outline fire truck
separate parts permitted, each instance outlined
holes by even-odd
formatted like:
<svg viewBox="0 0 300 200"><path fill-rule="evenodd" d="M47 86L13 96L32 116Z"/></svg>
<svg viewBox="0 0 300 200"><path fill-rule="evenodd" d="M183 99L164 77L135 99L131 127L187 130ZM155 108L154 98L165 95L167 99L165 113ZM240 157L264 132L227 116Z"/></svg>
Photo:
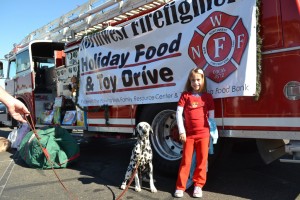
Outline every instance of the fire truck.
<svg viewBox="0 0 300 200"><path fill-rule="evenodd" d="M129 138L135 137L134 130L137 123L141 121L148 121L152 126L154 133L151 138L154 154L154 162L157 168L176 171L181 157L182 145L179 141L176 119L176 112L177 102L145 104L111 105L102 104L83 107L77 104L78 91L80 87L79 48L84 36L104 31L109 27L122 27L139 18L164 6L171 5L172 1L164 0L157 0L153 1L139 0L107 1L89 0L89 1L28 35L5 56L8 64L5 75L5 89L11 94L23 102L29 109L35 121L36 127L58 124L69 130L82 130L83 136ZM260 84L260 94L255 97L240 96L215 99L215 118L217 122L219 135L219 141L216 147L222 153L227 146L223 146L236 138L251 139L255 140L260 154L265 162L269 163L279 158L284 162L300 162L300 69L297 65L300 61L300 4L298 0L260 0L257 11L260 30L259 35L262 40L262 44L258 51L261 68L259 80ZM6 113L3 123L8 126L15 126L18 124ZM69 123L63 123L68 114L69 120L73 117L77 119ZM58 114L58 122L54 123L52 117ZM60 108L59 112L55 114L53 107ZM203 3L212 4L212 1L199 1ZM230 4L236 1L225 1ZM291 155L288 157L281 157L284 155Z"/></svg>

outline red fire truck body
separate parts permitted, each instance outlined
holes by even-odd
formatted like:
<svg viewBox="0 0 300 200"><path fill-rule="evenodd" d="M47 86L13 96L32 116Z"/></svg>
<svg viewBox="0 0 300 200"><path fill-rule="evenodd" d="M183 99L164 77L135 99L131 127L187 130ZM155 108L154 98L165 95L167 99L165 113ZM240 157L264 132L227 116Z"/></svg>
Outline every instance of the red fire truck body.
<svg viewBox="0 0 300 200"><path fill-rule="evenodd" d="M220 138L247 138L256 139L259 151L266 162L270 162L289 152L294 157L290 160L282 159L287 162L298 162L300 155L300 104L300 52L300 2L296 0L261 0L259 10L260 35L262 40L261 65L261 75L259 79L261 91L258 97L232 97L215 99L215 116L218 126ZM40 40L33 40L21 47L16 47L14 52L6 56L10 64L8 73L13 69L12 65L16 65L16 73L7 75L10 79L6 81L6 89L27 105L33 114L38 126L44 126L39 121L39 117L45 109L44 106L53 102L57 96L70 96L74 102L75 97L69 90L72 76L78 76L78 50L82 35L86 30L79 26L66 32L62 39L69 33L72 39L64 42L55 42ZM131 105L122 105L110 106L99 111L91 111L98 109L102 105L85 108L90 112L83 112L84 120L82 125L63 126L68 129L81 129L85 135L101 137L115 136L128 138L133 136L135 125L141 121L148 121L152 126L155 134L150 138L155 154L154 158L157 165L161 165L162 168L175 169L180 160L182 147L178 140L178 134L175 113L177 102L166 103ZM161 1L146 2L136 0L128 7L124 6L121 14L128 15L122 19L118 13L119 9L115 7L109 12L96 19L90 19L90 27L98 25L98 31L104 29L104 25L121 26L142 15L164 5ZM40 91L38 90L37 77L40 73L35 70L35 66L44 70L45 75L40 84L44 84ZM104 10L115 3L111 2L108 6L100 5L97 11L93 10L86 12L87 17L75 19L77 21L87 18L100 10ZM22 53L29 55L25 66L18 64L18 58L22 58ZM237 90L245 90L246 85L230 88ZM11 120L7 119L6 124L11 126ZM155 98L161 98L158 94ZM66 23L65 27L70 24ZM219 145L223 142L220 140Z"/></svg>

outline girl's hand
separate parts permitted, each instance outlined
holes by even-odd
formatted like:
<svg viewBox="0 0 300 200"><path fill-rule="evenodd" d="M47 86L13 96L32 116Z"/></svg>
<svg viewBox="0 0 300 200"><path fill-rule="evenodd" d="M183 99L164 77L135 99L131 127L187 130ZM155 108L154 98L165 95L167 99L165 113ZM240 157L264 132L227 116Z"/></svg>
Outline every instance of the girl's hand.
<svg viewBox="0 0 300 200"><path fill-rule="evenodd" d="M186 134L185 133L182 133L179 135L179 139L183 144L186 140Z"/></svg>

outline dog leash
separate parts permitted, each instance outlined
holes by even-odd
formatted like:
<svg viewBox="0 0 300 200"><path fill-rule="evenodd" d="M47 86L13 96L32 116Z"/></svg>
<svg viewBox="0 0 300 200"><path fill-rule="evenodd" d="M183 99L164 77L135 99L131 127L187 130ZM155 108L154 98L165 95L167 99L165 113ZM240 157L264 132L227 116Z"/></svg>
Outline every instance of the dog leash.
<svg viewBox="0 0 300 200"><path fill-rule="evenodd" d="M135 170L134 170L130 179L127 185L126 186L126 187L123 191L116 199L116 200L120 200L121 198L125 193L128 189L131 184L136 173L139 165L139 161L137 161L137 164Z"/></svg>
<svg viewBox="0 0 300 200"><path fill-rule="evenodd" d="M48 162L50 163L52 171L53 171L56 177L68 195L69 195L70 199L74 199L77 200L78 198L72 193L71 193L63 183L56 172L56 171L53 166L53 162L50 160L50 156L46 148L43 147L40 141L40 139L39 135L38 135L34 125L33 122L31 114L27 115L26 114L25 118L34 134L37 140L39 145L43 152ZM28 120L27 116L30 116L30 120Z"/></svg>

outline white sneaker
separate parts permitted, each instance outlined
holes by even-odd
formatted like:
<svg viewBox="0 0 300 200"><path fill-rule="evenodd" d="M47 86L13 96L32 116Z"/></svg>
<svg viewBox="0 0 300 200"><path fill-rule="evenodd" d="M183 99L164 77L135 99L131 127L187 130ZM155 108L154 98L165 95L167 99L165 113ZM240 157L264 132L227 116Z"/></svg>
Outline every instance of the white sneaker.
<svg viewBox="0 0 300 200"><path fill-rule="evenodd" d="M176 190L174 194L175 197L179 198L183 197L183 193L184 195L183 190Z"/></svg>
<svg viewBox="0 0 300 200"><path fill-rule="evenodd" d="M201 187L197 186L194 187L193 197L199 198L202 197L202 191Z"/></svg>

